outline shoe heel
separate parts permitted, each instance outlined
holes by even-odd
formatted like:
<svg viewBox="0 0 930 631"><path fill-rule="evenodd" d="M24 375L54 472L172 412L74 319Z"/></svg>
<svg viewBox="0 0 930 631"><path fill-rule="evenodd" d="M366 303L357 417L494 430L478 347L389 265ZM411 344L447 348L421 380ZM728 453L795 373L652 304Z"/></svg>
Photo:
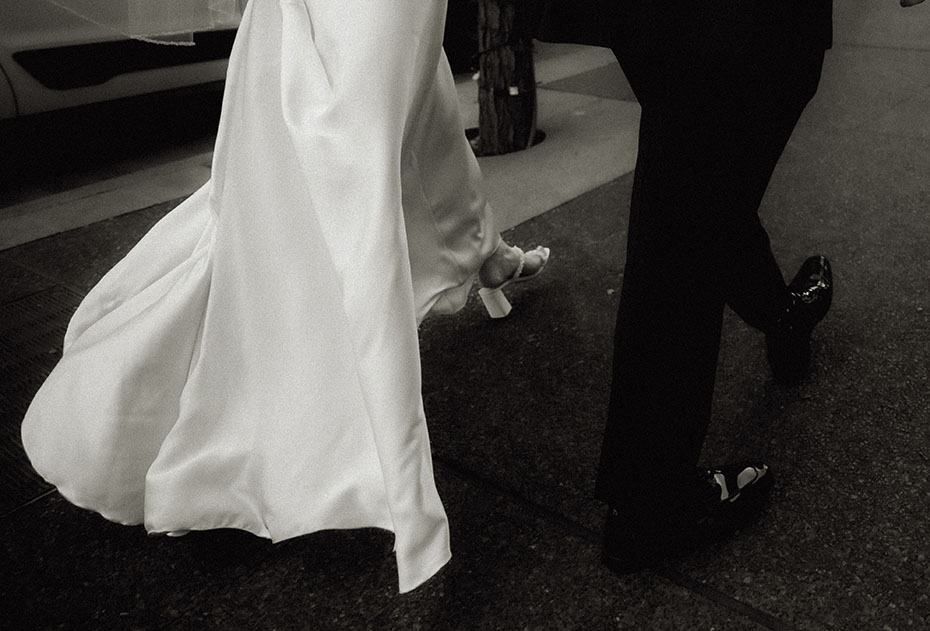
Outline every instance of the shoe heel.
<svg viewBox="0 0 930 631"><path fill-rule="evenodd" d="M502 318L507 316L511 310L511 305L501 289L499 288L493 289L481 288L478 293L487 310L491 318Z"/></svg>

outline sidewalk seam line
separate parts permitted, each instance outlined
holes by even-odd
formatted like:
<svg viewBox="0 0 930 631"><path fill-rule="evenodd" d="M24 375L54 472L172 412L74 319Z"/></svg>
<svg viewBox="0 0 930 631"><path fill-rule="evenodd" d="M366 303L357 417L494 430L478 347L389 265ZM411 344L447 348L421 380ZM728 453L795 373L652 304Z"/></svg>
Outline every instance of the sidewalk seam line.
<svg viewBox="0 0 930 631"><path fill-rule="evenodd" d="M572 520L553 509L540 504L501 484L471 469L461 465L448 458L434 454L432 459L435 463L448 469L459 476L477 483L516 503L521 504L533 510L549 522L568 530L570 534L595 545L600 545L598 533ZM773 631L796 631L796 628L767 613L748 604L676 571L665 568L656 568L653 572L671 583L713 602L730 611L747 618Z"/></svg>

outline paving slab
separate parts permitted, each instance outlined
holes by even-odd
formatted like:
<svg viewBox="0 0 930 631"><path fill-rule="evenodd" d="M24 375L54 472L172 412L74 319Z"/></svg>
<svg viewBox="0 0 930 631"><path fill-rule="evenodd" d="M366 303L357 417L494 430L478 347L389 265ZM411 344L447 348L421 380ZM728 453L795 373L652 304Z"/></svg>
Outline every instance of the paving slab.
<svg viewBox="0 0 930 631"><path fill-rule="evenodd" d="M160 218L179 204L182 199L175 199L145 208L137 212L126 213L79 228L62 232L15 247L0 252L0 260L33 276L38 276L70 288L81 295L86 294L108 270L116 264Z"/></svg>
<svg viewBox="0 0 930 631"><path fill-rule="evenodd" d="M14 260L4 259L0 253L0 305L4 305L52 286L56 284L54 280L45 277L40 274L25 268L18 264Z"/></svg>
<svg viewBox="0 0 930 631"><path fill-rule="evenodd" d="M930 62L930 50L857 47L839 44L827 52L818 91L801 118L800 125L810 124L838 133L875 122L925 89L930 83L927 67Z"/></svg>
<svg viewBox="0 0 930 631"><path fill-rule="evenodd" d="M711 598L653 573L618 579L598 564L598 546L586 537L565 530L531 507L502 497L438 464L436 478L452 523L453 560L435 577L410 595L397 595L391 535L380 530L328 531L276 544L237 531L213 531L176 538L146 536L142 528L114 525L55 496L20 510L3 521L2 551L8 562L0 597L14 605L11 628L240 629L522 629L551 628L574 629L765 629L764 617L717 593Z"/></svg>
<svg viewBox="0 0 930 631"><path fill-rule="evenodd" d="M636 102L636 98L628 81L619 64L615 61L602 67L575 74L560 80L543 84L544 89L562 91L579 94L586 94L610 99Z"/></svg>

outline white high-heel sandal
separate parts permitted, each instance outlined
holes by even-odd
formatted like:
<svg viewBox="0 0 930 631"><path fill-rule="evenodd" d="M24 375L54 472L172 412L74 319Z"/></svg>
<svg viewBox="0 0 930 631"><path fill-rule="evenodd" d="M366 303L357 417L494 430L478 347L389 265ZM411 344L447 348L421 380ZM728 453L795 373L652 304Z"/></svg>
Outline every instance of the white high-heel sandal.
<svg viewBox="0 0 930 631"><path fill-rule="evenodd" d="M481 299L491 318L504 318L510 313L512 307L502 290L510 284L528 281L537 277L543 272L549 260L550 248L539 246L533 250L541 255L542 264L533 274L526 276L521 276L526 262L526 255L520 248L513 246L520 256L520 261L513 275L500 285L494 288L481 287L478 292Z"/></svg>

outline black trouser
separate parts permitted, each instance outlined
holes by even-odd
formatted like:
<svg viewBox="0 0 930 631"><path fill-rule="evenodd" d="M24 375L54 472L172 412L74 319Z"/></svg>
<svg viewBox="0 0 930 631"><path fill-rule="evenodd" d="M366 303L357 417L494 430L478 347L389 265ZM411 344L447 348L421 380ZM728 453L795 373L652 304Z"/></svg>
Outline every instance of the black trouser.
<svg viewBox="0 0 930 631"><path fill-rule="evenodd" d="M769 331L787 305L787 290L757 211L774 168L806 103L817 90L825 42L806 40L790 30L791 20L777 13L783 5L769 0L713 0L709 2L671 3L636 2L620 11L614 50L642 107L638 155L632 191L626 263L616 329L611 398L597 485L598 498L613 506L634 505L639 512L659 514L673 502L698 460L709 423L724 306L728 305L752 326Z"/></svg>

